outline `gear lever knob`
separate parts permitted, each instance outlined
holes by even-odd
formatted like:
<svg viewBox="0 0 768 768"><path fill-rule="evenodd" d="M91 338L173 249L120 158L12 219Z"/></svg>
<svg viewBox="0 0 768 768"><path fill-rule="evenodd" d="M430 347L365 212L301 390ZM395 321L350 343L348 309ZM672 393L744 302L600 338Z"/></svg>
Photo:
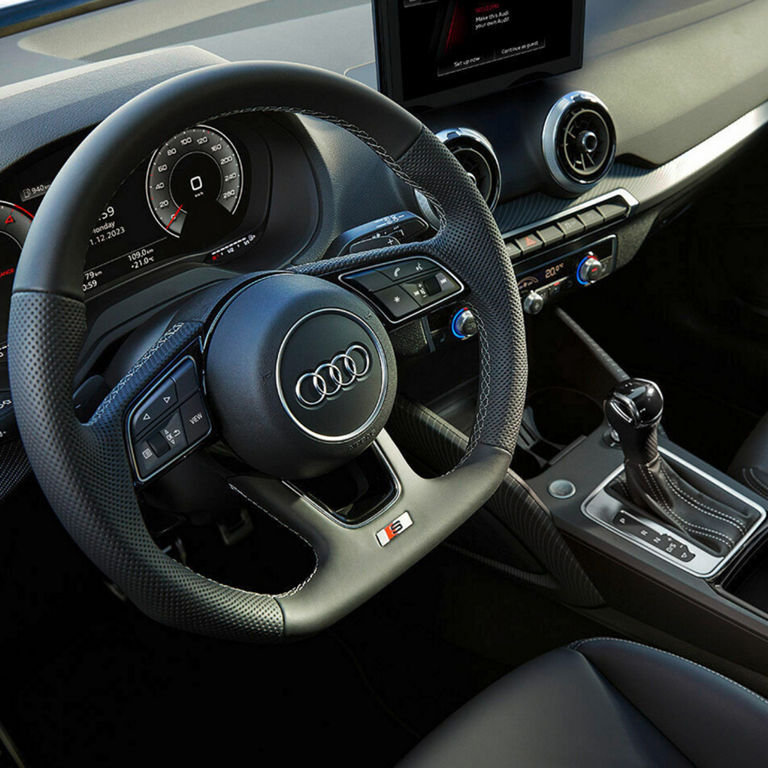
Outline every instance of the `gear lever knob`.
<svg viewBox="0 0 768 768"><path fill-rule="evenodd" d="M633 463L648 464L658 456L658 426L663 413L663 396L658 386L653 382L642 379L628 379L616 385L608 395L604 403L604 412L609 423L619 437L626 461Z"/></svg>

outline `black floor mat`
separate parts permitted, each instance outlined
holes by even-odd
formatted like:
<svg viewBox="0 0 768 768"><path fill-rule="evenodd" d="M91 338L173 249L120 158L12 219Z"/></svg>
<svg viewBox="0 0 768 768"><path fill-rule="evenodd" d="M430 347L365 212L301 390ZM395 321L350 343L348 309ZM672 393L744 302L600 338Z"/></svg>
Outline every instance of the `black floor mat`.
<svg viewBox="0 0 768 768"><path fill-rule="evenodd" d="M77 643L62 649L34 673L18 695L15 737L25 751L30 766L101 766L274 764L296 765L331 756L337 765L357 765L362 755L370 766L391 766L416 741L376 703L345 651L328 634L293 646L269 648L227 644L178 634L141 620L93 627Z"/></svg>
<svg viewBox="0 0 768 768"><path fill-rule="evenodd" d="M289 646L267 647L222 643L160 627L114 597L62 531L34 486L23 491L25 516L12 526L13 545L3 551L16 592L6 582L6 612L14 620L0 629L4 663L0 716L28 761L29 768L61 766L214 765L249 762L292 765L331 758L338 766L392 766L427 732L492 681L531 658L577 638L604 633L602 628L447 548L440 548L329 632Z"/></svg>
<svg viewBox="0 0 768 768"><path fill-rule="evenodd" d="M335 630L356 654L372 686L379 691L387 706L414 732L422 737L460 706L504 674L531 659L574 640L607 633L605 628L551 601L444 546L413 568L409 573L338 625Z"/></svg>

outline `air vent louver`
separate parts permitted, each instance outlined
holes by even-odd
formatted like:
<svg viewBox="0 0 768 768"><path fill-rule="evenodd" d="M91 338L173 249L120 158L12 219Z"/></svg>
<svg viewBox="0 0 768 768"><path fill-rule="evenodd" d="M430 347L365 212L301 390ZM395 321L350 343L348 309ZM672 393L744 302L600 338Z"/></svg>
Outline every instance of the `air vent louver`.
<svg viewBox="0 0 768 768"><path fill-rule="evenodd" d="M549 171L557 183L568 192L580 193L595 183L607 173L614 159L616 148L615 131L612 120L605 105L594 95L584 92L573 92L560 99L551 110L546 120L542 140L542 147Z"/></svg>
<svg viewBox="0 0 768 768"><path fill-rule="evenodd" d="M501 186L501 176L499 162L491 144L486 137L476 131L466 128L456 128L442 131L436 135L445 144L472 179L491 210L494 208L499 198Z"/></svg>

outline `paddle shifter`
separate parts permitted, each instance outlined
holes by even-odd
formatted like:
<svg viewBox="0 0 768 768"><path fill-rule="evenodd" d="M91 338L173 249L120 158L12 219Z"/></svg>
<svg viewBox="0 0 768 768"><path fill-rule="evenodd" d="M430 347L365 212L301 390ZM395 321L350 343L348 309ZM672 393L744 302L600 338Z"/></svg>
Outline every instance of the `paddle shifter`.
<svg viewBox="0 0 768 768"><path fill-rule="evenodd" d="M658 451L658 428L662 417L664 401L658 385L645 379L629 379L615 386L606 399L604 409L607 420L618 436L624 455L624 472L609 488L613 495L634 505L669 526L681 531L689 538L713 552L722 555L731 550L747 531L751 523L749 509L736 509L711 495L717 491L711 485L706 491L693 485L695 481L694 473L685 473L682 465L676 470Z"/></svg>

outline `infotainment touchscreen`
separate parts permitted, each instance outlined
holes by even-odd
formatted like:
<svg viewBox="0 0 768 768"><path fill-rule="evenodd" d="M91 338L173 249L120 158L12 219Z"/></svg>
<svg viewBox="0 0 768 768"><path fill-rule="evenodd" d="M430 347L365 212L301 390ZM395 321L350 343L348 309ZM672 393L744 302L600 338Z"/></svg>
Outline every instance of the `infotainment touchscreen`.
<svg viewBox="0 0 768 768"><path fill-rule="evenodd" d="M504 89L520 82L564 72L581 66L583 50L584 0L374 0L379 87L385 93L403 105L431 107L466 100Z"/></svg>

